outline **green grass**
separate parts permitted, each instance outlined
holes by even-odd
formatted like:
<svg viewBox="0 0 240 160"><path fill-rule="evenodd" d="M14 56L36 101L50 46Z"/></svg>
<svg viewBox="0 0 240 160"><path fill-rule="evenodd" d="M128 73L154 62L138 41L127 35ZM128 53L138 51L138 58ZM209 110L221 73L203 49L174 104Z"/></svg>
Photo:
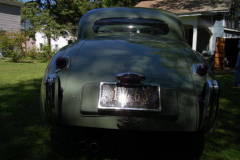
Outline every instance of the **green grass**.
<svg viewBox="0 0 240 160"><path fill-rule="evenodd" d="M47 64L45 63L16 63L0 60L0 160L17 159L87 159L78 152L77 145L78 141L73 138L79 135L77 128L65 127L54 127L47 124L41 123L39 112L39 102L41 81ZM240 159L240 88L235 88L229 87L233 84L234 74L228 74L220 75L215 76L220 85L221 89L220 108L217 126L215 132L206 134L206 141L203 154L200 159L202 160L206 159L207 160L211 159L215 160Z"/></svg>
<svg viewBox="0 0 240 160"><path fill-rule="evenodd" d="M234 82L234 74L219 74L215 76L220 86L220 107L217 125L215 132L206 134L206 139L205 148L201 159L224 160L229 160L227 159L236 160L240 160L240 88L230 87Z"/></svg>
<svg viewBox="0 0 240 160"><path fill-rule="evenodd" d="M41 125L39 115L39 107L40 87L42 78L47 65L46 63L19 63L7 62L0 60L0 159L33 159L36 157L40 158L44 152L44 154L48 153L50 149L46 144L49 139L49 125Z"/></svg>

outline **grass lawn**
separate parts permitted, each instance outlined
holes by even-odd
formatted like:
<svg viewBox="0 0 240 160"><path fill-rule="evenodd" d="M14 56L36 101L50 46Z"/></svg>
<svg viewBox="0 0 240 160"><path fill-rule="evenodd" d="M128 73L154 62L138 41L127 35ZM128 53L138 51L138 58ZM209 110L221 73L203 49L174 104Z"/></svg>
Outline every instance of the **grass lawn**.
<svg viewBox="0 0 240 160"><path fill-rule="evenodd" d="M206 139L205 148L201 159L212 160L240 160L240 88L232 87L231 86L234 82L234 74L219 74L215 76L220 86L220 107L217 125L215 132L206 134Z"/></svg>
<svg viewBox="0 0 240 160"><path fill-rule="evenodd" d="M49 139L49 125L41 125L39 115L39 102L40 92L39 87L40 87L42 78L47 65L46 63L21 63L5 62L0 59L0 160L11 159L32 159L36 157L40 158L45 156L49 151L49 147L46 144Z"/></svg>
<svg viewBox="0 0 240 160"><path fill-rule="evenodd" d="M81 155L78 150L74 141L72 134L78 134L74 128L64 127L53 127L47 124L41 123L39 112L39 102L41 81L47 64L45 63L16 63L4 61L0 59L0 160L17 159L88 159ZM220 84L221 90L220 108L216 132L205 134L206 141L205 146L201 160L207 160L211 159L215 160L240 159L240 88L235 88L229 87L233 84L234 78L234 74L217 74L216 78Z"/></svg>

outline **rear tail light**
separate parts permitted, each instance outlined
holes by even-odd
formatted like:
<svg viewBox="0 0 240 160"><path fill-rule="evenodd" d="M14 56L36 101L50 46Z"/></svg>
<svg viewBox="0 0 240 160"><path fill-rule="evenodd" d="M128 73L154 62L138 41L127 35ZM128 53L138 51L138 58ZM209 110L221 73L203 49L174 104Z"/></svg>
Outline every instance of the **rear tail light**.
<svg viewBox="0 0 240 160"><path fill-rule="evenodd" d="M67 63L67 62L66 58L62 57L58 57L56 61L56 66L62 69L62 68L66 67Z"/></svg>
<svg viewBox="0 0 240 160"><path fill-rule="evenodd" d="M199 64L197 67L197 73L201 76L205 76L207 74L208 68L205 64Z"/></svg>

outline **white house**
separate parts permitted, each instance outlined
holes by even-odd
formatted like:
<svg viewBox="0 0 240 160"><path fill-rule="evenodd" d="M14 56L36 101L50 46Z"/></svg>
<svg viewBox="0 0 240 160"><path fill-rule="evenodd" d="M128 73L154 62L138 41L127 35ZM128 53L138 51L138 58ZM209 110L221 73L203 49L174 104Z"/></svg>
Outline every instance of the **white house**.
<svg viewBox="0 0 240 160"><path fill-rule="evenodd" d="M52 50L58 50L63 47L69 44L69 41L74 41L75 39L74 37L70 36L64 36L66 37L61 36L57 36L57 37L54 38L56 39L51 38L51 44ZM35 40L36 38L35 45L37 49L41 50L41 49L43 45L47 45L47 38L43 33L39 32L38 31L35 35Z"/></svg>
<svg viewBox="0 0 240 160"><path fill-rule="evenodd" d="M166 10L174 13L178 15L184 25L186 42L195 50L201 53L208 53L214 56L215 68L223 68L224 60L228 59L229 65L234 67L238 51L237 45L240 38L240 31L235 29L234 28L234 22L226 19L234 16L234 3L237 0L220 0L216 1L210 0L157 0L153 1L142 1L134 7L140 7L160 9Z"/></svg>

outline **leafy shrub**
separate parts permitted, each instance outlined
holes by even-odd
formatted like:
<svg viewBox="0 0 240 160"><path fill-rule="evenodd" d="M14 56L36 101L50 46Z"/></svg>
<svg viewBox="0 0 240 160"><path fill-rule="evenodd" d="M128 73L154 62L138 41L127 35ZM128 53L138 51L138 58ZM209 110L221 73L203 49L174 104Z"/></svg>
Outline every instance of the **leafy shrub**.
<svg viewBox="0 0 240 160"><path fill-rule="evenodd" d="M24 52L23 51L22 44L25 40L25 38L23 34L19 31L13 32L15 31L9 31L5 32L1 32L0 35L0 47L5 54L5 56L12 57L12 58L14 62L18 62L23 56Z"/></svg>
<svg viewBox="0 0 240 160"><path fill-rule="evenodd" d="M43 45L39 51L37 48L33 48L30 50L25 52L26 57L28 57L28 59L37 60L40 62L45 62L49 61L56 52L55 50L51 50L51 46L47 45Z"/></svg>
<svg viewBox="0 0 240 160"><path fill-rule="evenodd" d="M41 47L41 51L40 49L38 60L41 62L45 62L49 61L56 52L55 50L52 50L51 45L44 45Z"/></svg>
<svg viewBox="0 0 240 160"><path fill-rule="evenodd" d="M39 55L37 50L35 47L25 52L27 58L28 56L30 59L37 60Z"/></svg>
<svg viewBox="0 0 240 160"><path fill-rule="evenodd" d="M11 54L11 55L13 62L18 62L24 57L24 53L21 51L22 52L18 51L13 51Z"/></svg>

